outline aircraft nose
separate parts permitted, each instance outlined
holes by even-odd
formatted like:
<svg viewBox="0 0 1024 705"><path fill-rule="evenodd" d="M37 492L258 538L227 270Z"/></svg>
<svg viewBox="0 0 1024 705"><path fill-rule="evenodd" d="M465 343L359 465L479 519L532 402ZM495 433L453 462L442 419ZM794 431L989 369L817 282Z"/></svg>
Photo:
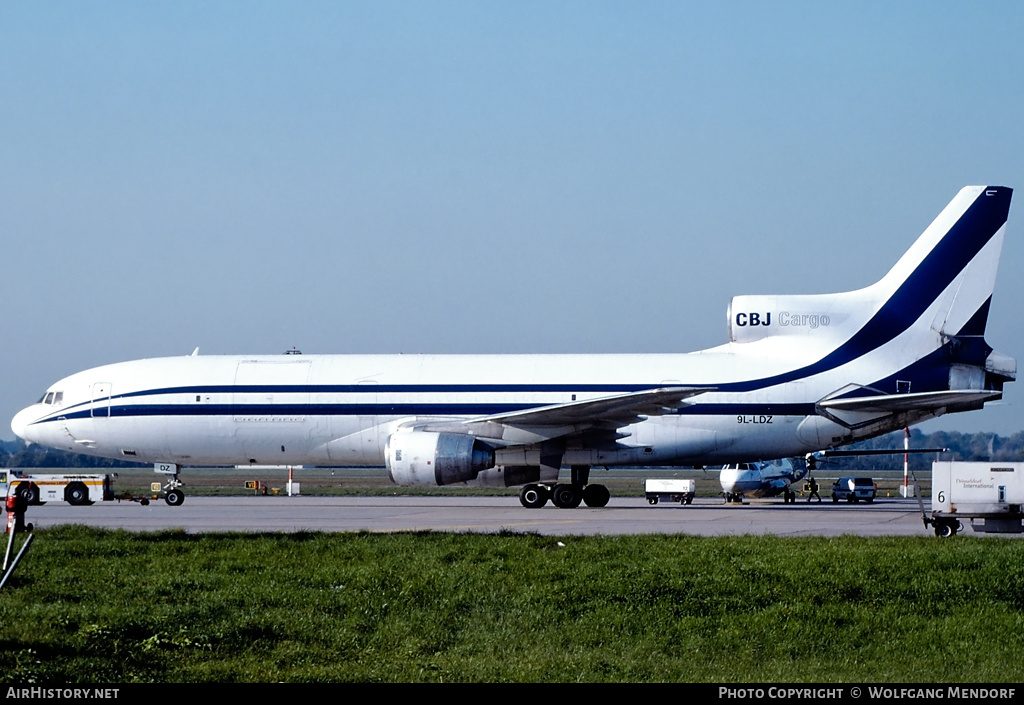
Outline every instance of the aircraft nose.
<svg viewBox="0 0 1024 705"><path fill-rule="evenodd" d="M36 416L35 410L35 406L31 406L20 411L14 416L11 422L11 429L19 438L31 442L31 439L27 436L29 426Z"/></svg>

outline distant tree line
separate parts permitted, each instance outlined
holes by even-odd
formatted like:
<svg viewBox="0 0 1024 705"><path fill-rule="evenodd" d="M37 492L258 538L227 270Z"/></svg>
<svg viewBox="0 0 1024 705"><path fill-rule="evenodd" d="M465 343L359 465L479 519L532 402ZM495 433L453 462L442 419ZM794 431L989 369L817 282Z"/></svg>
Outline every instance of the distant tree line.
<svg viewBox="0 0 1024 705"><path fill-rule="evenodd" d="M16 441L0 441L0 467L13 468L86 468L111 469L137 467L145 467L145 464L100 458L48 448L36 444L26 445L22 440Z"/></svg>
<svg viewBox="0 0 1024 705"><path fill-rule="evenodd" d="M1024 431L1006 437L987 432L967 433L941 431L925 434L917 430L911 430L910 448L947 448L948 452L937 456L933 453L910 455L910 467L916 471L930 471L931 463L934 459L976 461L1024 461ZM0 467L25 468L123 468L149 466L146 464L99 458L32 445L26 446L22 440L12 441L0 441ZM895 432L890 434L848 446L843 450L894 450L899 452L889 456L865 456L827 459L819 462L819 471L861 471L890 468L901 469L903 465L904 432Z"/></svg>

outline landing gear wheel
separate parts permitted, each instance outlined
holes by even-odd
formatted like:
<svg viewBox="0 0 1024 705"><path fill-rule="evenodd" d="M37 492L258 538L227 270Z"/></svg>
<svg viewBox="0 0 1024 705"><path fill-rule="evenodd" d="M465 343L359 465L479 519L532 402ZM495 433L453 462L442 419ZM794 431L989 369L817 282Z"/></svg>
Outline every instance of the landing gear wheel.
<svg viewBox="0 0 1024 705"><path fill-rule="evenodd" d="M610 492L604 485L598 484L591 484L584 489L582 495L583 502L589 507L597 508L606 506L610 499Z"/></svg>
<svg viewBox="0 0 1024 705"><path fill-rule="evenodd" d="M559 484L553 489L551 499L553 504L558 507L565 509L578 507L582 500L582 492L577 488L572 485L566 484Z"/></svg>
<svg viewBox="0 0 1024 705"><path fill-rule="evenodd" d="M40 492L38 486L33 483L20 483L17 490L17 495L23 499L27 505L34 505L39 503L40 497Z"/></svg>
<svg viewBox="0 0 1024 705"><path fill-rule="evenodd" d="M549 492L545 486L537 484L528 484L523 486L519 494L519 498L522 505L526 508L534 509L543 507L547 502L549 498Z"/></svg>
<svg viewBox="0 0 1024 705"><path fill-rule="evenodd" d="M76 481L68 484L65 489L65 501L74 506L82 506L89 503L89 495L88 490L84 483Z"/></svg>
<svg viewBox="0 0 1024 705"><path fill-rule="evenodd" d="M165 502L170 506L180 506L184 501L185 495L180 489L172 489L165 494Z"/></svg>

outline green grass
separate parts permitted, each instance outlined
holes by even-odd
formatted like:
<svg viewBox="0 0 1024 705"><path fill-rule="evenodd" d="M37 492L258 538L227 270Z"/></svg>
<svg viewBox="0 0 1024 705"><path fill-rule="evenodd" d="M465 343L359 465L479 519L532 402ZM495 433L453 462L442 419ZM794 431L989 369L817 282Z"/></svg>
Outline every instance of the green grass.
<svg viewBox="0 0 1024 705"><path fill-rule="evenodd" d="M1024 542L989 538L819 538L647 536L556 538L517 534L237 534L133 533L65 527L41 531L14 579L0 596L0 642L9 663L0 678L9 683L54 683L294 681L411 681L1010 682L1024 680Z"/></svg>

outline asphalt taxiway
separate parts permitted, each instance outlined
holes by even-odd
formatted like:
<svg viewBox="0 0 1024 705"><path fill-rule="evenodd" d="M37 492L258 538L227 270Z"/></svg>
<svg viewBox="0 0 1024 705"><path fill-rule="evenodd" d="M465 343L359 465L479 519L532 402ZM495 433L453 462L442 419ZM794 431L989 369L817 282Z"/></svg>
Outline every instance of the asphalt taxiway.
<svg viewBox="0 0 1024 705"><path fill-rule="evenodd" d="M547 535L609 535L650 534L820 536L858 535L862 536L933 535L923 524L919 504L914 499L880 499L871 504L809 503L784 504L781 500L753 500L740 505L724 504L721 499L697 498L692 505L666 504L650 505L641 497L613 498L606 508L559 509L549 505L540 509L524 509L514 497L215 497L189 496L181 506L171 507L160 501L144 506L130 502L105 502L79 508L56 502L28 508L27 520L40 529L68 523L141 532L179 527L191 533L235 531L256 532L268 531L383 532L410 531L461 532L529 532Z"/></svg>

